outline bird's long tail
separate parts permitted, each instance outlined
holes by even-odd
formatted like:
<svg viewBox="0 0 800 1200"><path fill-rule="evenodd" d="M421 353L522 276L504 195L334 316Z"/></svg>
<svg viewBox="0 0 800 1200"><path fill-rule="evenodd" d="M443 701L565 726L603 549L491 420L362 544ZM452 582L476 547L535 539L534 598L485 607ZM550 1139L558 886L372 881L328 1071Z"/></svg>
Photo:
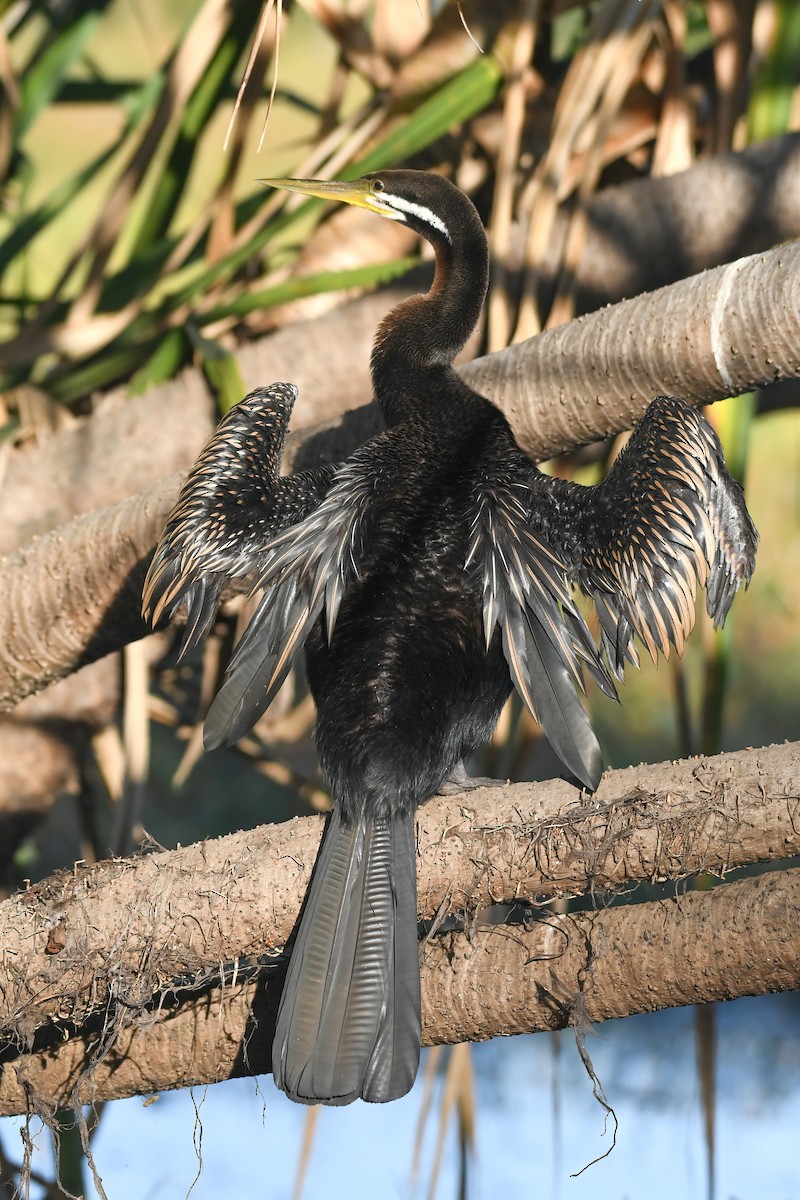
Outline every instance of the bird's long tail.
<svg viewBox="0 0 800 1200"><path fill-rule="evenodd" d="M336 806L327 829L292 952L279 1010L273 1052L273 1071L276 1084L294 1100L307 1103L346 1104L359 1097L372 1102L386 1102L407 1093L414 1081L420 1053L420 998L413 812L384 819L363 816L345 821Z"/></svg>

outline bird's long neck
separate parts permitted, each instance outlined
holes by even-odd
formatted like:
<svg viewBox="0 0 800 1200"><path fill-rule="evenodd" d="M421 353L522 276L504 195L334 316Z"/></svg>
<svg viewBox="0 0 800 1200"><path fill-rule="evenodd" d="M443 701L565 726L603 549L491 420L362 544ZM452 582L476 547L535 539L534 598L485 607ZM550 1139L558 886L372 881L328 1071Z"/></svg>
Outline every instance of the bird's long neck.
<svg viewBox="0 0 800 1200"><path fill-rule="evenodd" d="M419 402L436 393L435 379L447 371L475 328L484 302L488 281L488 251L486 235L474 206L462 195L463 205L447 221L450 238L438 232L429 237L436 251L436 267L433 283L428 294L409 298L394 309L379 326L373 349L371 365L375 393L389 425L399 421L407 410L408 401Z"/></svg>

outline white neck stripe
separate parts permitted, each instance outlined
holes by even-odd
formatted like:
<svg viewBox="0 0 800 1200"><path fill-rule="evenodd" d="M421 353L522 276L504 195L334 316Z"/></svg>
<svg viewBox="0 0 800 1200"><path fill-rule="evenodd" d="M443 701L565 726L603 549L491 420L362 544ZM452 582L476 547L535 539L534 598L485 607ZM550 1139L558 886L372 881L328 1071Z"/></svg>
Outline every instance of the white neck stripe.
<svg viewBox="0 0 800 1200"><path fill-rule="evenodd" d="M388 204L401 212L413 215L437 230L447 238L448 242L452 241L448 229L442 220L427 207L385 192L381 199Z"/></svg>

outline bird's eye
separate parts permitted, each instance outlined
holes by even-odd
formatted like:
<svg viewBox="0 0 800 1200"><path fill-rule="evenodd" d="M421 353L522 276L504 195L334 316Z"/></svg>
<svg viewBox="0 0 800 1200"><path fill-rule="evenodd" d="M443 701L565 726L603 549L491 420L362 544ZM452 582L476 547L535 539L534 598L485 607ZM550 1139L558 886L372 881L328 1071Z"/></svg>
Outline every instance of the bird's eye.
<svg viewBox="0 0 800 1200"><path fill-rule="evenodd" d="M382 180L378 179L372 180L371 188L374 193L379 193L383 192L385 186Z"/></svg>

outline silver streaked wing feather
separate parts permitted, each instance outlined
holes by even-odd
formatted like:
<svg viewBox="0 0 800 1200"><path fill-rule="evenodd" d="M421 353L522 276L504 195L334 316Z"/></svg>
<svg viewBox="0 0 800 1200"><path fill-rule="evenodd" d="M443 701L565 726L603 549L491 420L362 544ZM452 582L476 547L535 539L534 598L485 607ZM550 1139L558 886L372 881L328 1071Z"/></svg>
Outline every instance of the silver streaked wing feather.
<svg viewBox="0 0 800 1200"><path fill-rule="evenodd" d="M187 476L150 565L143 590L143 616L154 624L184 606L188 615L180 650L181 656L203 639L212 627L223 590L232 580L248 578L259 566L269 543L283 526L298 520L319 503L331 481L331 467L284 478L278 475L282 448L297 390L292 384L276 384L253 391L224 417Z"/></svg>
<svg viewBox="0 0 800 1200"><path fill-rule="evenodd" d="M699 412L676 397L656 397L606 479L595 489L587 489L586 511L591 505L597 518L588 522L578 583L594 601L600 618L603 647L613 671L622 679L625 659L636 662L632 638L636 634L655 662L659 651L667 658L673 645L680 654L694 623L696 588L706 586L706 608L716 628L723 624L737 589L748 585L754 566L758 535L748 513L739 484L730 477L716 432Z"/></svg>
<svg viewBox="0 0 800 1200"><path fill-rule="evenodd" d="M264 589L264 594L232 658L225 683L210 708L205 725L205 744L208 749L224 744L232 744L248 730L268 707L318 618L324 614L326 632L331 638L341 602L350 582L357 576L363 524L374 493L371 477L356 464L347 463L337 471L332 488L321 504L307 518L281 532L265 549L261 568L255 578L254 590Z"/></svg>
<svg viewBox="0 0 800 1200"><path fill-rule="evenodd" d="M534 499L526 490L496 481L492 487L484 486L476 493L466 565L475 567L482 574L484 631L488 647L496 626L500 626L503 650L515 688L534 718L541 723L560 759L587 787L596 788L602 769L599 746L575 689L583 687L582 668L585 664L606 695L616 696L613 680L572 597L565 563L530 527L530 506Z"/></svg>

